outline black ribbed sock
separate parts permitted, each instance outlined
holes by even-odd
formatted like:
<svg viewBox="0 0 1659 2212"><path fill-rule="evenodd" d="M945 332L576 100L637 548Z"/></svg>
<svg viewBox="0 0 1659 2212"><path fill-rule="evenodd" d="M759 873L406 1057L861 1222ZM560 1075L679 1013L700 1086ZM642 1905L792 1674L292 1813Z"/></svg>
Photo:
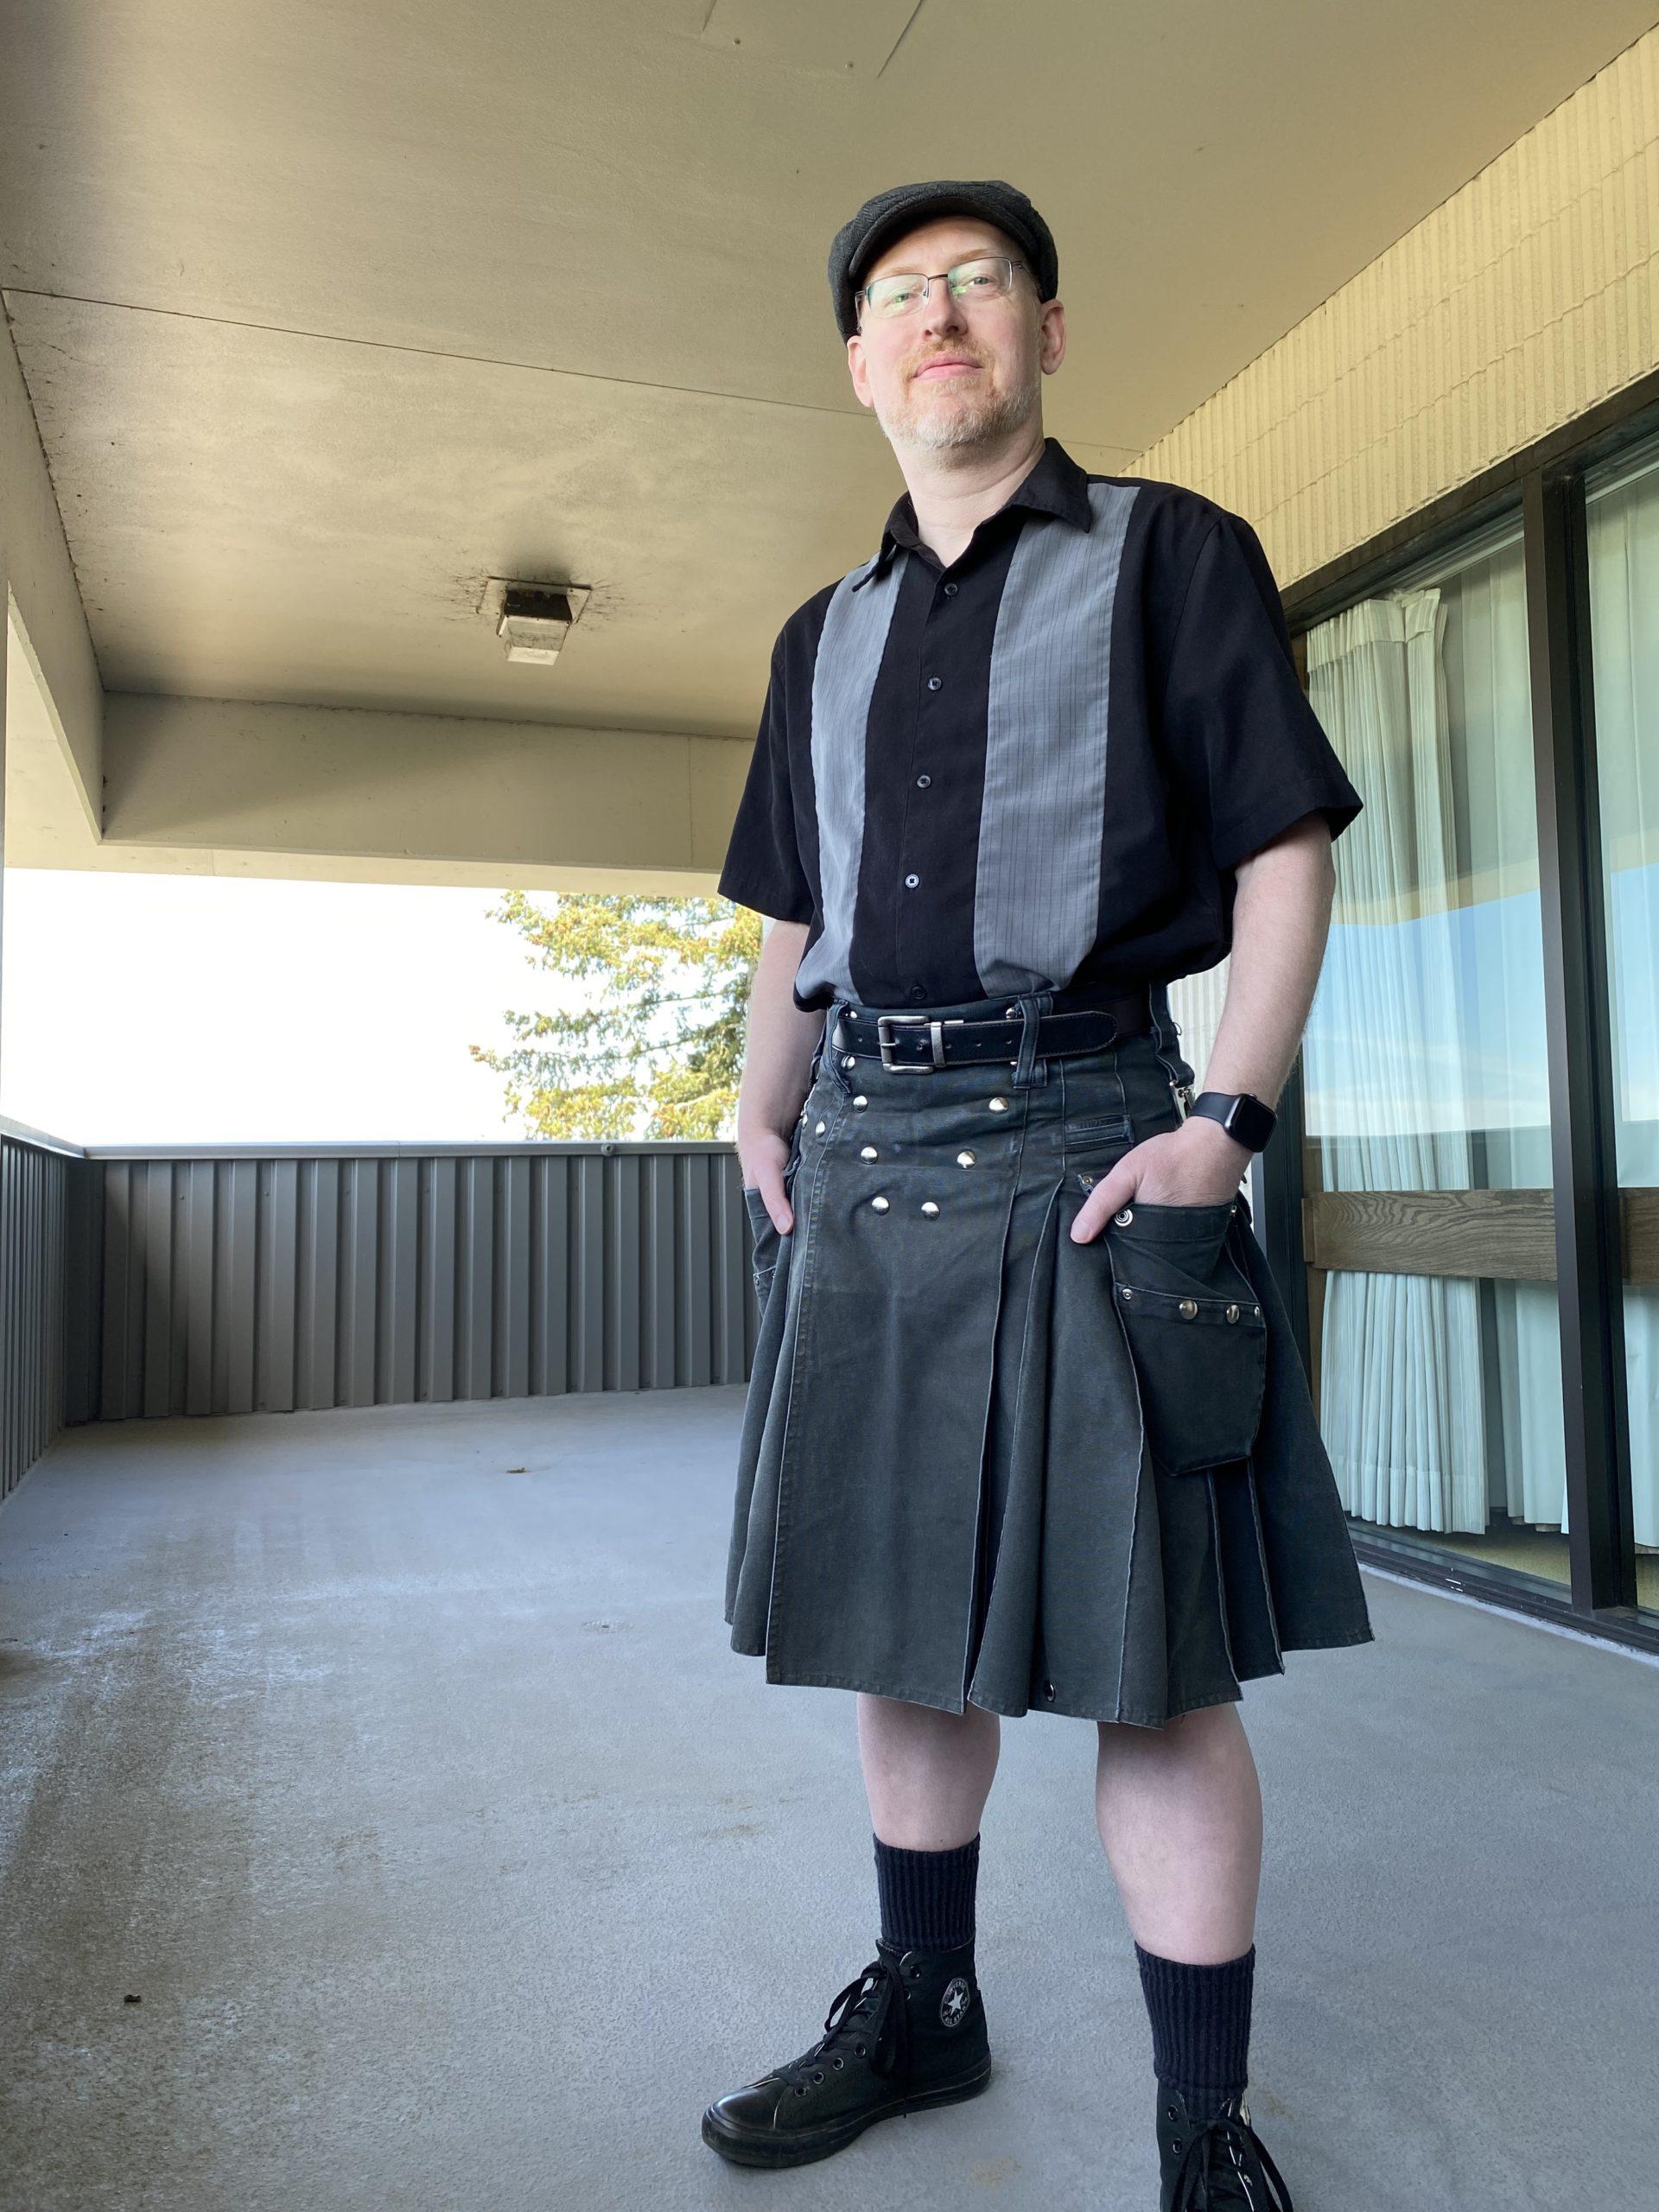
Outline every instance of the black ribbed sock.
<svg viewBox="0 0 1659 2212"><path fill-rule="evenodd" d="M1190 2106L1213 2112L1228 2094L1242 2094L1247 2086L1255 1946L1235 1960L1209 1965L1170 1961L1145 1950L1136 1942L1135 1948L1153 2035L1154 2071L1160 2082L1178 2088Z"/></svg>
<svg viewBox="0 0 1659 2212"><path fill-rule="evenodd" d="M883 1939L901 1949L944 1949L973 1941L980 1838L977 1833L966 1845L938 1851L915 1850L887 1845L878 1835L874 1838Z"/></svg>

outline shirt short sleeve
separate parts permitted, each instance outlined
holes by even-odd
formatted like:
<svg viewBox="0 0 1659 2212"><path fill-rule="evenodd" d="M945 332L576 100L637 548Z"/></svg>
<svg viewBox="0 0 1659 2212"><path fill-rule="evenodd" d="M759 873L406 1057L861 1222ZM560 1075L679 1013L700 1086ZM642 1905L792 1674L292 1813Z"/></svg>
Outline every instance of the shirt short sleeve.
<svg viewBox="0 0 1659 2212"><path fill-rule="evenodd" d="M800 856L796 830L788 755L785 673L778 648L774 647L766 703L717 887L721 894L753 911L784 921L810 921L816 907Z"/></svg>
<svg viewBox="0 0 1659 2212"><path fill-rule="evenodd" d="M1215 866L1229 870L1311 810L1325 812L1334 840L1361 811L1363 804L1301 688L1278 588L1258 537L1246 520L1224 511L1198 549L1173 641L1162 720L1164 739L1179 785L1203 815Z"/></svg>

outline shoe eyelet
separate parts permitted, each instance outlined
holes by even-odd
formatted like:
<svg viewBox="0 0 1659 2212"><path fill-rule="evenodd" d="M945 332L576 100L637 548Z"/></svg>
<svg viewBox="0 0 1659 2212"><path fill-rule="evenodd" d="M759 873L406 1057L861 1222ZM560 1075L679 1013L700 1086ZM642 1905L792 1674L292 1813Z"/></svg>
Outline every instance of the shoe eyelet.
<svg viewBox="0 0 1659 2212"><path fill-rule="evenodd" d="M801 2085L796 2085L794 2092L798 2096L803 2096L806 2094L805 2088Z"/></svg>
<svg viewBox="0 0 1659 2212"><path fill-rule="evenodd" d="M842 2069L845 2062L842 2056L836 2055L831 2063L837 2070Z"/></svg>
<svg viewBox="0 0 1659 2212"><path fill-rule="evenodd" d="M822 2070L815 2070L812 2079L817 2083L822 2083L825 2076Z"/></svg>

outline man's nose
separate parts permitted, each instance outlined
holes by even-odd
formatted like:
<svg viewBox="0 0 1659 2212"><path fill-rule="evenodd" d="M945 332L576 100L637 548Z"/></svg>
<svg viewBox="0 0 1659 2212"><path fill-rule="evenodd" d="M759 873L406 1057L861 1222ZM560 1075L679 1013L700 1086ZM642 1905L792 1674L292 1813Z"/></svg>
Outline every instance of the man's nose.
<svg viewBox="0 0 1659 2212"><path fill-rule="evenodd" d="M964 304L954 296L947 277L940 276L931 283L923 311L925 324L929 330L961 331L968 326Z"/></svg>

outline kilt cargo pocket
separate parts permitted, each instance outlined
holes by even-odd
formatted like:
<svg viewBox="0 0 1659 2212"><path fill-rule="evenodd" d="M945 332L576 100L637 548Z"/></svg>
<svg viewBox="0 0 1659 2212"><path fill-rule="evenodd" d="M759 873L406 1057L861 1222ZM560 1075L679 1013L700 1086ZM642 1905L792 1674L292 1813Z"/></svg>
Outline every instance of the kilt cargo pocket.
<svg viewBox="0 0 1659 2212"><path fill-rule="evenodd" d="M1254 1445L1264 1403L1268 1324L1248 1275L1230 1247L1237 1201L1198 1205L1145 1203L1136 1199L1114 1216L1103 1232L1112 1272L1113 1298L1135 1370L1151 1457L1168 1473L1194 1471L1244 1459Z"/></svg>

